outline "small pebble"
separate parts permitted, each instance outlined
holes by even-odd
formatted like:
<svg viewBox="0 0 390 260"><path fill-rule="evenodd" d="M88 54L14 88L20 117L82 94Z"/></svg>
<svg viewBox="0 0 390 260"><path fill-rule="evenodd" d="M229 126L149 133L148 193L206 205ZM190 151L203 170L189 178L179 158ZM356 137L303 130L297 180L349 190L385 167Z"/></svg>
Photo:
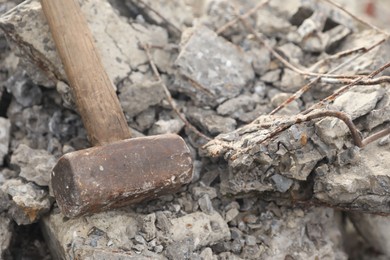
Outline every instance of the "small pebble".
<svg viewBox="0 0 390 260"><path fill-rule="evenodd" d="M246 245L251 246L257 245L256 244L256 237L251 235L247 235L245 241Z"/></svg>
<svg viewBox="0 0 390 260"><path fill-rule="evenodd" d="M212 203L208 194L204 194L198 201L199 206L202 211L207 214L211 214L214 210L212 204Z"/></svg>

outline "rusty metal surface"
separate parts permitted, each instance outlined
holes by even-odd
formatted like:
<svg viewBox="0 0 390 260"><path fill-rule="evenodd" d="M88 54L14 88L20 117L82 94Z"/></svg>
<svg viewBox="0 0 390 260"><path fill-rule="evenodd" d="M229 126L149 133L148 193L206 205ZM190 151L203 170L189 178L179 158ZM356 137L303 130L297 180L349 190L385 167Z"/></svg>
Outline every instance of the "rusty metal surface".
<svg viewBox="0 0 390 260"><path fill-rule="evenodd" d="M192 162L190 152L183 139L175 134L162 135L130 139L103 146L86 149L66 154L60 158L51 175L52 188L61 212L68 217L73 217L128 205L156 197L160 195L177 191L182 185L192 181Z"/></svg>

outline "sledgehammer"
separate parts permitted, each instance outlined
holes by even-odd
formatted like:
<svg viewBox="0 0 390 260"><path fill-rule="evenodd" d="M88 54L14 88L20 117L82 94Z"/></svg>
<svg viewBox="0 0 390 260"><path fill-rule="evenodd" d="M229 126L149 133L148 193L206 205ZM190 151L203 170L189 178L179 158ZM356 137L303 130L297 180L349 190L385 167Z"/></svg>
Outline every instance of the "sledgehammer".
<svg viewBox="0 0 390 260"><path fill-rule="evenodd" d="M192 163L190 152L183 139L177 135L173 134L130 139L130 131L112 83L106 73L96 49L92 35L84 18L77 0L41 0L42 7L48 23L58 52L63 64L78 110L88 134L88 139L95 147L66 154L61 157L53 169L51 176L51 185L59 207L63 214L69 217L74 217L132 204L161 195L177 191L182 185L189 182L192 177Z"/></svg>

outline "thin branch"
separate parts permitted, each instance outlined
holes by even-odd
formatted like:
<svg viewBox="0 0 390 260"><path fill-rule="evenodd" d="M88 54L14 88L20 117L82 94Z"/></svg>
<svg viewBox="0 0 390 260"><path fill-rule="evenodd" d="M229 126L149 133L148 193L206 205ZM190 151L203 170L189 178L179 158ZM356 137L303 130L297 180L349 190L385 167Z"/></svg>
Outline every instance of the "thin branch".
<svg viewBox="0 0 390 260"><path fill-rule="evenodd" d="M365 25L375 30L376 31L381 33L387 36L390 36L390 34L383 30L371 24L366 21L365 21L352 13L351 12L347 10L339 4L334 2L335 1L329 0L322 0L326 2L327 2L332 5L336 7L342 11L347 14L354 19L360 22L360 23Z"/></svg>
<svg viewBox="0 0 390 260"><path fill-rule="evenodd" d="M161 85L163 89L167 99L170 105L174 111L178 116L184 123L186 126L199 136L207 140L207 141L211 141L211 138L202 133L195 128L179 111L176 104L171 95L170 92L162 79L154 62L150 53L149 45L140 43L140 47L144 50L148 58L151 67L154 74L158 80L158 81Z"/></svg>
<svg viewBox="0 0 390 260"><path fill-rule="evenodd" d="M240 16L247 18L257 11L259 9L268 3L271 0L265 0L259 3L254 7L247 12ZM218 35L225 31L227 29L232 26L238 22L240 18L238 17L237 17L232 20L228 22L218 29L216 32Z"/></svg>
<svg viewBox="0 0 390 260"><path fill-rule="evenodd" d="M362 142L362 138L360 134L349 115L343 112L338 111L324 110L317 111L306 115L299 115L292 119L291 121L285 122L279 126L273 131L271 132L262 139L258 141L246 148L238 150L236 154L235 154L229 159L233 160L237 159L238 156L242 154L248 153L254 146L259 145L273 137L289 128L293 125L298 124L304 122L311 121L315 119L326 117L335 117L343 121L347 126L351 134L354 144L359 147L362 147L366 144Z"/></svg>
<svg viewBox="0 0 390 260"><path fill-rule="evenodd" d="M372 142L377 140L390 134L390 127L389 127L369 136L362 141L363 146L365 146Z"/></svg>

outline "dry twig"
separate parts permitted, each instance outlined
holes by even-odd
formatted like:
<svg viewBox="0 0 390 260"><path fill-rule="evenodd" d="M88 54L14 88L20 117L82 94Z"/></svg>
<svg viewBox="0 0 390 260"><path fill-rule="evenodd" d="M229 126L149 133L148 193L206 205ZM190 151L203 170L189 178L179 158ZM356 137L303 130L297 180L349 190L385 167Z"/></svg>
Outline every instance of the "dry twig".
<svg viewBox="0 0 390 260"><path fill-rule="evenodd" d="M151 67L154 74L158 80L158 81L161 85L168 101L173 110L189 129L193 131L194 133L208 141L212 140L211 139L211 138L202 133L193 126L185 117L185 116L180 113L177 107L176 103L173 99L167 87L161 77L150 53L150 49L148 45L146 44L139 43L140 47L144 50L148 58Z"/></svg>

